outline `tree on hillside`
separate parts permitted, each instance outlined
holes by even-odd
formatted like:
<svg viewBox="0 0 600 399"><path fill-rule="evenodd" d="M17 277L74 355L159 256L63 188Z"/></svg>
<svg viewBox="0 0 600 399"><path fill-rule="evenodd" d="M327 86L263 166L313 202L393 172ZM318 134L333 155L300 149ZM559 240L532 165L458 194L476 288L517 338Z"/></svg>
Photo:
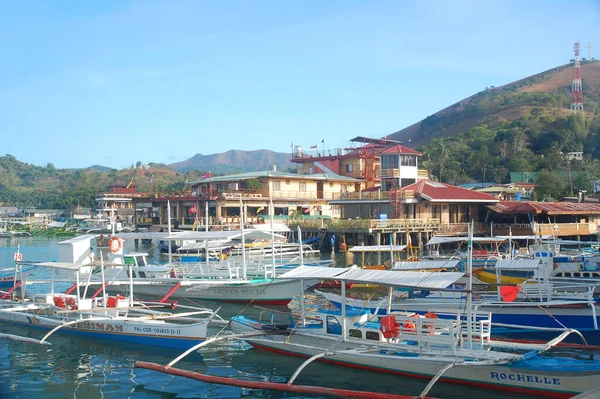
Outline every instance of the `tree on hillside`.
<svg viewBox="0 0 600 399"><path fill-rule="evenodd" d="M559 177L558 175L548 170L543 170L539 172L535 190L534 191L537 199L544 201L554 201L565 196L568 190L567 183L564 178Z"/></svg>

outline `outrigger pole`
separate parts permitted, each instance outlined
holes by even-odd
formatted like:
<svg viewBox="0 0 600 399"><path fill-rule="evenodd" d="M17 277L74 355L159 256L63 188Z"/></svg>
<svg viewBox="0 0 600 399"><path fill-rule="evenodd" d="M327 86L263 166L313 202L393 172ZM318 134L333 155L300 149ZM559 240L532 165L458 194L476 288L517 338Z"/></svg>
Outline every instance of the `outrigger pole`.
<svg viewBox="0 0 600 399"><path fill-rule="evenodd" d="M352 390L314 386L300 385L259 381L250 381L231 378L214 376L170 367L148 362L136 361L134 367L147 369L167 374L180 376L204 382L254 389L261 389L308 394L324 395L336 397L351 398L380 399L433 399L430 397L421 397L410 395L403 395Z"/></svg>

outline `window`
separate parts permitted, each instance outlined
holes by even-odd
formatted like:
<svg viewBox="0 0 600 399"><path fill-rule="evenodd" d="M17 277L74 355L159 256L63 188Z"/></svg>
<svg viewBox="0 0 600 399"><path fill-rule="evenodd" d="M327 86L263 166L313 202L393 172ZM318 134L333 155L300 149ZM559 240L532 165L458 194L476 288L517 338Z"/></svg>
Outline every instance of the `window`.
<svg viewBox="0 0 600 399"><path fill-rule="evenodd" d="M309 174L314 174L314 168L315 167L311 166L309 168Z"/></svg>
<svg viewBox="0 0 600 399"><path fill-rule="evenodd" d="M306 192L307 191L306 182L300 182L299 185L299 191L304 192Z"/></svg>
<svg viewBox="0 0 600 399"><path fill-rule="evenodd" d="M351 164L346 164L346 172L349 173L353 172L353 165Z"/></svg>
<svg viewBox="0 0 600 399"><path fill-rule="evenodd" d="M286 185L290 185L290 181L288 178L286 181Z"/></svg>
<svg viewBox="0 0 600 399"><path fill-rule="evenodd" d="M401 159L401 166L416 166L416 156L412 155L402 155L400 161Z"/></svg>
<svg viewBox="0 0 600 399"><path fill-rule="evenodd" d="M337 319L338 318L336 318L332 316L327 316L327 333L330 334L341 335L342 331L342 329L341 325Z"/></svg>
<svg viewBox="0 0 600 399"><path fill-rule="evenodd" d="M334 187L334 185L335 184L331 183L330 182L329 187Z"/></svg>
<svg viewBox="0 0 600 399"><path fill-rule="evenodd" d="M371 340L379 341L380 339L380 337L379 332L371 331L367 331L366 334L366 339Z"/></svg>
<svg viewBox="0 0 600 399"><path fill-rule="evenodd" d="M397 162L397 156L381 156L381 169L393 169L398 167Z"/></svg>
<svg viewBox="0 0 600 399"><path fill-rule="evenodd" d="M360 330L354 329L350 329L349 334L350 337L357 338L362 338L362 332Z"/></svg>
<svg viewBox="0 0 600 399"><path fill-rule="evenodd" d="M146 278L146 276L145 272L141 271L139 273L139 277L142 278Z"/></svg>
<svg viewBox="0 0 600 399"><path fill-rule="evenodd" d="M275 191L279 191L281 190L280 186L280 182L278 181L273 181L273 190Z"/></svg>

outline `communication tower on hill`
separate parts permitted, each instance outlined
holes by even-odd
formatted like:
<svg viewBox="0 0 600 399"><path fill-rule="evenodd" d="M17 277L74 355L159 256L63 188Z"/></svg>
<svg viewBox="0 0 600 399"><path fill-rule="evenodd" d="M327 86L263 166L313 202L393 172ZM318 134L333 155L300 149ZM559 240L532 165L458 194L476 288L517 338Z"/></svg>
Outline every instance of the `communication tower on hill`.
<svg viewBox="0 0 600 399"><path fill-rule="evenodd" d="M574 45L574 68L572 86L572 101L570 109L572 113L576 113L579 111L583 111L583 99L582 88L581 71L579 55L580 53L580 43L576 42Z"/></svg>

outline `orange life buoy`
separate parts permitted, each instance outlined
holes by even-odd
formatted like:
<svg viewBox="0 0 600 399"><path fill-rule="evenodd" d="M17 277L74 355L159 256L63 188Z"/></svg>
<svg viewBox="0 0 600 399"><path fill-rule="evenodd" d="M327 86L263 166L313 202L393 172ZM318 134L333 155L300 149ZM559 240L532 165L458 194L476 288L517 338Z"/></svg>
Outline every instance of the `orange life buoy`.
<svg viewBox="0 0 600 399"><path fill-rule="evenodd" d="M434 312L428 311L424 316L429 319L438 319L438 316ZM433 325L426 325L426 328L431 330L435 329ZM430 331L429 334L434 334L434 331Z"/></svg>
<svg viewBox="0 0 600 399"><path fill-rule="evenodd" d="M403 332L414 333L418 332L417 331L417 327L415 323L409 320L408 320L403 323L402 328ZM408 317L419 317L419 315L415 314L413 314Z"/></svg>
<svg viewBox="0 0 600 399"><path fill-rule="evenodd" d="M66 305L64 299L61 297L55 296L53 299L55 306L59 307L60 308L66 308Z"/></svg>
<svg viewBox="0 0 600 399"><path fill-rule="evenodd" d="M116 237L111 237L109 241L109 248L111 252L116 253L120 251L122 247L122 244L120 239Z"/></svg>
<svg viewBox="0 0 600 399"><path fill-rule="evenodd" d="M391 315L381 317L380 324L380 330L383 336L387 339L398 336L400 331L399 328L399 324L396 320L395 316Z"/></svg>
<svg viewBox="0 0 600 399"><path fill-rule="evenodd" d="M114 297L108 297L107 302L107 306L112 308L116 307L117 303L118 300L122 300L126 298L125 297L121 295L117 295Z"/></svg>
<svg viewBox="0 0 600 399"><path fill-rule="evenodd" d="M426 317L424 318L429 318L436 319L438 318L437 314L434 313L430 311L428 311L424 316Z"/></svg>
<svg viewBox="0 0 600 399"><path fill-rule="evenodd" d="M108 297L107 302L107 306L112 308L116 307L116 298L114 297Z"/></svg>

